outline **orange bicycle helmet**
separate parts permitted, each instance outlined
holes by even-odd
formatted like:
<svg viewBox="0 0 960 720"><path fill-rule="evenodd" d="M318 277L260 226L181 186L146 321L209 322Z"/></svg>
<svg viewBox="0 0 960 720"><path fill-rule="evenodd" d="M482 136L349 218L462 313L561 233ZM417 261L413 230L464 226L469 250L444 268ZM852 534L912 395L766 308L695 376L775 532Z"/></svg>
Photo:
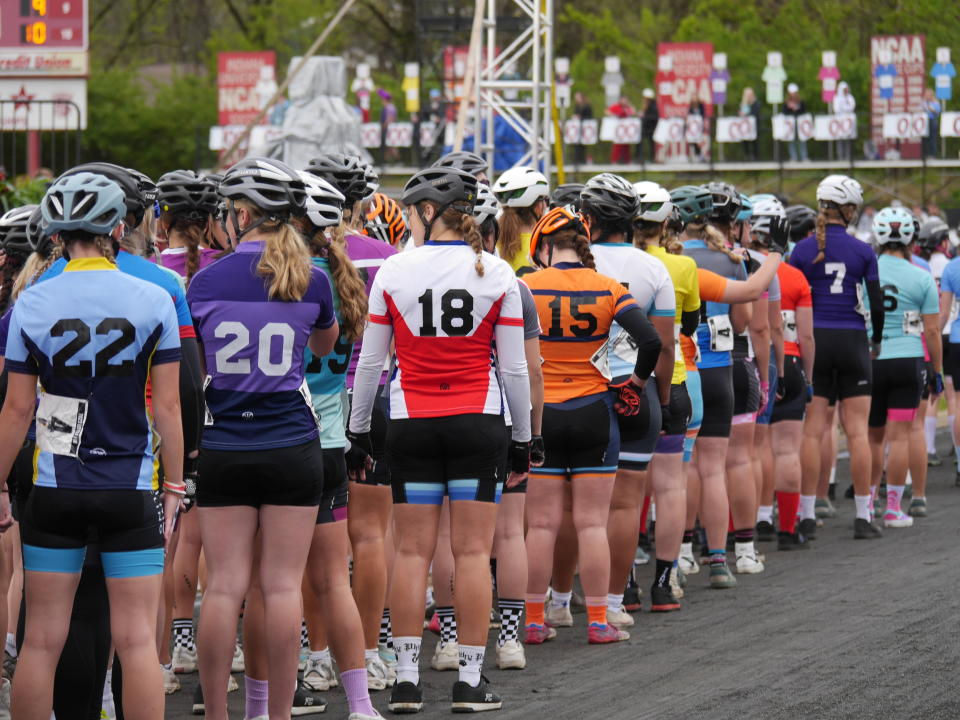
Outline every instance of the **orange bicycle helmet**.
<svg viewBox="0 0 960 720"><path fill-rule="evenodd" d="M397 246L406 236L407 230L399 204L393 199L379 192L373 195L367 215L365 226L366 234L393 246Z"/></svg>
<svg viewBox="0 0 960 720"><path fill-rule="evenodd" d="M591 237L589 223L581 213L573 210L571 206L560 206L549 210L539 220L532 231L530 246L530 256L534 264L539 267L546 267L539 262L538 252L542 242L550 242L550 255L552 259L552 243L548 237L564 230L572 230L587 238Z"/></svg>

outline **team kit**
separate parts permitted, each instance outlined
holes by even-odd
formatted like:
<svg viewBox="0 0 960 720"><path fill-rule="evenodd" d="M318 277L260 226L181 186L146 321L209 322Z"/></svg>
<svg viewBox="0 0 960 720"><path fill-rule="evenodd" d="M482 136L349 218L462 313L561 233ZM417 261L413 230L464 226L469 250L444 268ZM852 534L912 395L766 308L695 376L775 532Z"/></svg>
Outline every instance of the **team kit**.
<svg viewBox="0 0 960 720"><path fill-rule="evenodd" d="M199 673L192 711L222 720L241 672L246 720L321 714L332 691L345 693L350 720L378 719L379 691L390 714L418 713L425 707L420 665L455 675L449 697L453 713L499 710L496 671L523 671L542 645L574 627L574 611L586 614L586 644L626 642L638 612L680 612L686 586L735 590L738 574L757 574L789 552L815 548L818 527L836 517L833 476L842 426L855 510L850 539L879 539L927 516L925 484L941 394L953 405L950 358L960 358L955 296L960 289L960 259L947 262L948 226L893 205L875 213L870 243L851 234L865 201L856 179L830 174L817 187L815 209L772 194L745 195L724 181L668 189L606 173L553 188L536 168L514 167L493 178L486 160L470 152L452 152L410 178L398 199L381 192L376 171L360 158L335 153L313 158L301 172L271 158L246 158L221 175L174 169L155 181L137 171L102 162L79 165L51 182L40 204L14 208L0 218L0 353L3 365L0 425L0 548L13 570L0 573L0 621L6 636L0 715L25 720L116 717L158 720L184 674ZM439 635L432 657L420 659L425 629ZM651 564L653 585L641 587L640 567Z"/></svg>

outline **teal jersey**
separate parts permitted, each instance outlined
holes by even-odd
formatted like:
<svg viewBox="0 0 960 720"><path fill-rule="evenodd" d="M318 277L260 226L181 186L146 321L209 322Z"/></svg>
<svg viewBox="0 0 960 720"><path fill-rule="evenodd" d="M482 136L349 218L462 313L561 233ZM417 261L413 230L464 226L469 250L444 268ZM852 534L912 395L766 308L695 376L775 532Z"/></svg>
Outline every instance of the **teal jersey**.
<svg viewBox="0 0 960 720"><path fill-rule="evenodd" d="M101 257L64 262L61 274L30 287L19 298L11 314L6 346L6 367L9 372L38 376L41 390L36 416L37 442L34 457L35 482L38 486L89 490L158 490L158 464L155 452L153 427L146 404L146 386L152 366L180 361L180 342L177 316L169 294L157 285L128 275Z"/></svg>
<svg viewBox="0 0 960 720"><path fill-rule="evenodd" d="M936 283L929 272L902 258L883 253L878 259L879 277L882 292L885 317L880 359L924 357L923 336L923 315L939 313L939 301Z"/></svg>
<svg viewBox="0 0 960 720"><path fill-rule="evenodd" d="M353 343L345 339L341 334L331 352L324 357L315 357L308 347L305 352L305 377L311 394L313 407L320 420L320 436L321 444L324 449L345 447L345 419L343 405L343 399L345 394L346 376L353 350ZM326 274L332 291L335 313L339 324L341 322L340 301L330 270L328 261L323 258L312 258L314 265Z"/></svg>

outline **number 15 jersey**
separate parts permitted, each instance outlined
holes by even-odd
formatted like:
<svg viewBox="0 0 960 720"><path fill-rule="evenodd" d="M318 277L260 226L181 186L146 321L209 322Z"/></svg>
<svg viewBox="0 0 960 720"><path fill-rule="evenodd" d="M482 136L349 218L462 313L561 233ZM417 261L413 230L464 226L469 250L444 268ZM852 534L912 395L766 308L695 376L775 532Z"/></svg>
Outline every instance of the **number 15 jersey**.
<svg viewBox="0 0 960 720"><path fill-rule="evenodd" d="M422 246L390 257L379 270L372 287L369 308L371 324L392 325L396 346L397 368L390 382L390 418L395 419L438 417L476 413L502 415L504 406L500 386L496 375L492 348L495 328L499 325L515 327L522 346L522 307L517 278L508 264L487 253L482 254L484 276L479 276L475 269L476 255L465 242L429 242Z"/></svg>

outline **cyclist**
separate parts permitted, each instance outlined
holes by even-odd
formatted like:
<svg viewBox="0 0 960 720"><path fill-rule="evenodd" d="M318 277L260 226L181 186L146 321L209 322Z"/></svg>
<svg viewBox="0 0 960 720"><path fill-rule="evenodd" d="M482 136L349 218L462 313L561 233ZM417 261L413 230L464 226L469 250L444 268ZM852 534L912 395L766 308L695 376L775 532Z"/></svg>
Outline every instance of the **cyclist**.
<svg viewBox="0 0 960 720"><path fill-rule="evenodd" d="M211 247L210 235L220 200L216 186L208 177L199 175L189 170L175 170L161 176L158 182L159 229L167 241L167 248L160 253L160 263L183 277L187 285L198 270L210 264L222 253L222 249Z"/></svg>
<svg viewBox="0 0 960 720"><path fill-rule="evenodd" d="M532 229L548 207L549 184L543 174L529 167L515 167L506 171L498 177L492 188L502 208L502 214L499 220L499 234L497 247L500 257L506 260L515 271L530 267L530 245Z"/></svg>

